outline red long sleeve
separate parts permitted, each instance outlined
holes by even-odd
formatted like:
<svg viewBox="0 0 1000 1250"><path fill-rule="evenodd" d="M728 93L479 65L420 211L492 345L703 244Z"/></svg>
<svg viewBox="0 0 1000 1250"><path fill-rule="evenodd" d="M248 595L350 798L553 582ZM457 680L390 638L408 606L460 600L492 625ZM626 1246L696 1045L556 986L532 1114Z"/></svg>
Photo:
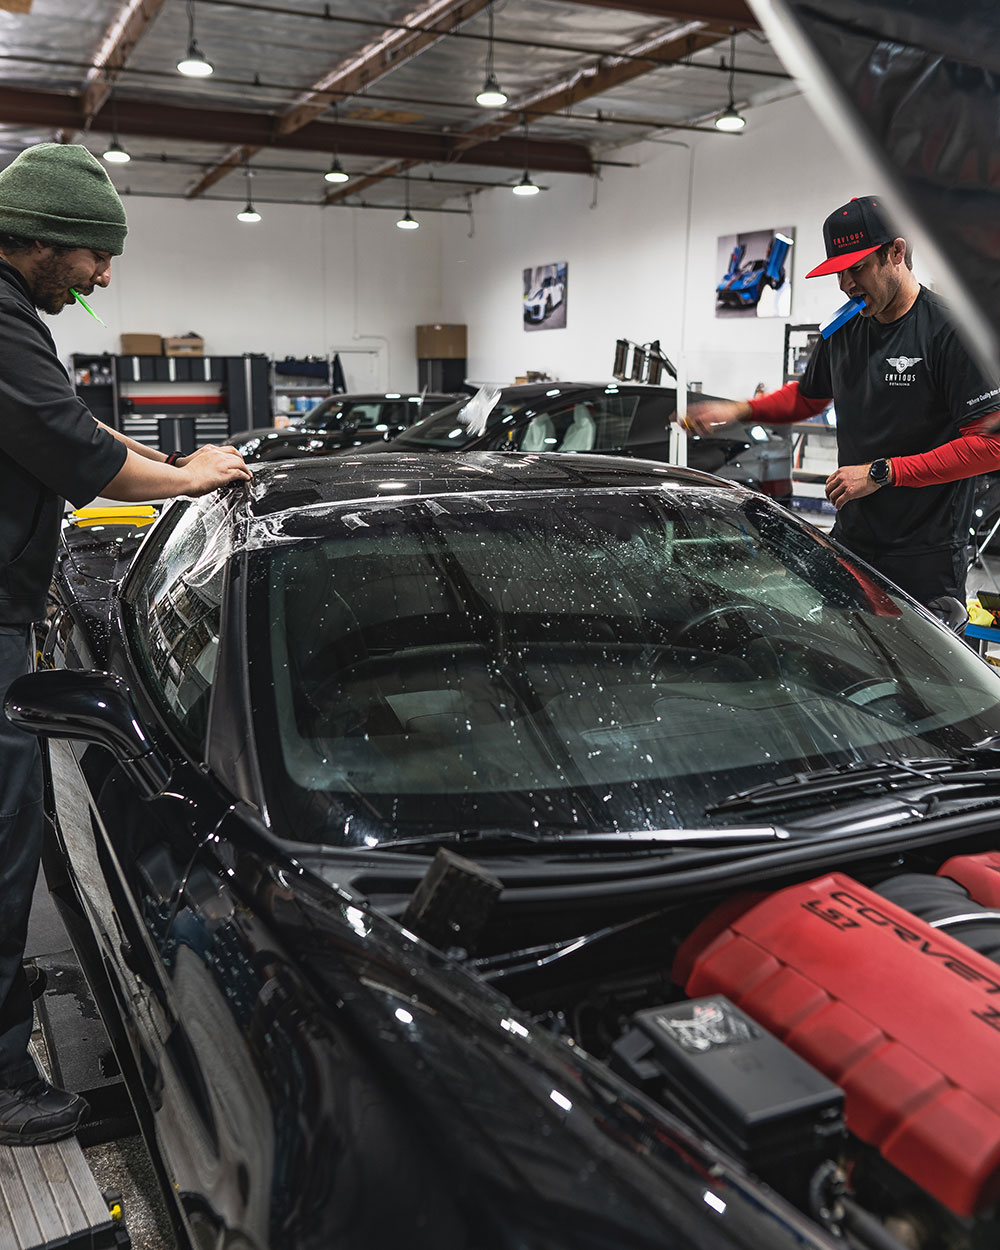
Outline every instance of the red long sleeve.
<svg viewBox="0 0 1000 1250"><path fill-rule="evenodd" d="M792 381L776 391L748 400L754 420L767 424L787 424L804 420L824 410L832 400L828 398L810 398L802 395L798 382Z"/></svg>
<svg viewBox="0 0 1000 1250"><path fill-rule="evenodd" d="M983 418L972 426L964 428L959 437L930 451L914 455L892 458L893 486L916 487L957 480L989 472L1000 470L1000 436L965 432L980 428Z"/></svg>

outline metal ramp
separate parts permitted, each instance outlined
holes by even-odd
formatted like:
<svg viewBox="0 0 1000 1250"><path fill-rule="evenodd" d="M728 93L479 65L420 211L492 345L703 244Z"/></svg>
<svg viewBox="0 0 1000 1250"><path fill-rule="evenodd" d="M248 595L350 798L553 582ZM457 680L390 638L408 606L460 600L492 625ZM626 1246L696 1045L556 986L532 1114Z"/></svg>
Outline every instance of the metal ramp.
<svg viewBox="0 0 1000 1250"><path fill-rule="evenodd" d="M84 1155L84 1147L136 1130L124 1086L110 1057L110 1047L76 959L69 951L35 960L47 977L47 990L36 1003L36 1014L44 1044L47 1065L39 1064L39 1053L32 1042L36 1062L60 1087L80 1091L90 1104L90 1113L76 1137L41 1146L0 1146L0 1250L126 1250L131 1245L116 1195L103 1195Z"/></svg>
<svg viewBox="0 0 1000 1250"><path fill-rule="evenodd" d="M88 1166L79 1142L71 1138L64 1141L35 1147L0 1146L0 1250L45 1250L49 1247L58 1247L62 1250L109 1250L129 1245L121 1221L112 1214Z"/></svg>

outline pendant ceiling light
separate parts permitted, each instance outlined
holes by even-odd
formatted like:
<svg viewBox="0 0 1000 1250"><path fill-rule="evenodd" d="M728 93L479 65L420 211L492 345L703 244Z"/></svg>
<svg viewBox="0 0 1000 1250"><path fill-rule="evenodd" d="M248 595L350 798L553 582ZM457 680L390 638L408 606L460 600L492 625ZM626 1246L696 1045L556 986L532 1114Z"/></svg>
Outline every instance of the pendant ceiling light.
<svg viewBox="0 0 1000 1250"><path fill-rule="evenodd" d="M337 184L349 181L350 176L343 168L339 160L339 146L337 128L337 107L335 103L332 107L333 115L334 139L334 147L330 169L324 174L324 178L327 182Z"/></svg>
<svg viewBox="0 0 1000 1250"><path fill-rule="evenodd" d="M112 138L111 142L103 154L103 159L110 164L124 164L129 162L131 158L129 153L123 148L118 139L117 128L117 102L112 91L110 95L110 103L112 126Z"/></svg>
<svg viewBox="0 0 1000 1250"><path fill-rule="evenodd" d="M111 94L111 142L104 152L104 159L111 165L128 165L131 157L120 144L118 140L118 101Z"/></svg>
<svg viewBox="0 0 1000 1250"><path fill-rule="evenodd" d="M260 221L261 217L252 204L251 185L252 172L247 163L246 170L247 200L246 207L237 214L237 220L244 223L255 223Z"/></svg>
<svg viewBox="0 0 1000 1250"><path fill-rule="evenodd" d="M191 77L208 77L214 72L214 66L199 49L195 38L194 15L194 0L187 0L188 26L188 46L186 55L177 62L176 68L181 74Z"/></svg>
<svg viewBox="0 0 1000 1250"><path fill-rule="evenodd" d="M508 97L501 87L495 73L493 61L494 35L494 21L493 6L491 2L487 7L488 21L488 35L484 85L476 97L476 102L481 106L487 108L497 108L507 103Z"/></svg>
<svg viewBox="0 0 1000 1250"><path fill-rule="evenodd" d="M512 189L513 194L520 196L532 196L538 194L541 189L532 180L526 169L522 178Z"/></svg>
<svg viewBox="0 0 1000 1250"><path fill-rule="evenodd" d="M350 176L342 167L337 157L334 157L330 168L324 175L325 181L332 183L343 183L349 181Z"/></svg>
<svg viewBox="0 0 1000 1250"><path fill-rule="evenodd" d="M405 175L405 211L403 216L395 222L397 228L404 230L414 230L418 229L420 223L413 218L410 209L409 182L409 172L407 171Z"/></svg>
<svg viewBox="0 0 1000 1250"><path fill-rule="evenodd" d="M726 132L739 132L746 126L746 119L736 110L733 91L733 85L735 70L735 32L731 32L729 78L729 101L727 107L718 116L715 120L716 129Z"/></svg>
<svg viewBox="0 0 1000 1250"><path fill-rule="evenodd" d="M112 140L108 147L103 154L103 160L108 163L113 164L121 164L128 163L131 159L130 155L120 144L116 136L113 136Z"/></svg>

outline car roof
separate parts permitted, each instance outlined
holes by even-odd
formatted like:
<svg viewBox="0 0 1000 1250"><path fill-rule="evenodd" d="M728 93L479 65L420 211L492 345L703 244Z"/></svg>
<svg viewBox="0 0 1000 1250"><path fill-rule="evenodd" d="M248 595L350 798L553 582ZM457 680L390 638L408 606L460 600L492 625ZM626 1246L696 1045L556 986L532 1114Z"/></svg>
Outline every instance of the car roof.
<svg viewBox="0 0 1000 1250"><path fill-rule="evenodd" d="M424 452L381 451L362 455L350 454L281 462L254 468L249 513L256 518L300 508L370 499L496 491L527 493L541 490L572 491L581 489L659 486L670 484L738 490L733 484L692 469L615 456L568 455L555 453L473 452L438 457Z"/></svg>
<svg viewBox="0 0 1000 1250"><path fill-rule="evenodd" d="M407 391L381 392L359 392L335 393L325 397L323 401L330 400L356 402L407 399L435 400L440 399L450 400L462 397L463 392L427 392L423 394L415 388Z"/></svg>
<svg viewBox="0 0 1000 1250"><path fill-rule="evenodd" d="M646 384L603 380L590 382L568 382L552 381L513 385L501 388L498 402L509 404L528 402L535 398L552 397L560 395L571 396L582 391L605 391L608 387L622 391L639 391L653 394L674 393L672 388Z"/></svg>

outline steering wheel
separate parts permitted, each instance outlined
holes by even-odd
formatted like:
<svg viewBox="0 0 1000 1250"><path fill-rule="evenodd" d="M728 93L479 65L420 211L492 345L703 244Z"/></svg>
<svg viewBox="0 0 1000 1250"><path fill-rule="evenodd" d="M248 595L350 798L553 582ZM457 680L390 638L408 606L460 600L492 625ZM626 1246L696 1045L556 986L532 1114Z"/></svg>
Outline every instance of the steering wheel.
<svg viewBox="0 0 1000 1250"><path fill-rule="evenodd" d="M887 699L895 699L899 697L900 691L899 683L895 680L880 677L861 680L847 687L840 691L840 696L855 705L861 707L879 703Z"/></svg>
<svg viewBox="0 0 1000 1250"><path fill-rule="evenodd" d="M697 614L683 625L675 636L675 643L685 643L688 635L706 626L715 626L721 633L732 633L736 635L734 641L744 640L754 635L767 633L770 627L780 627L778 623L763 605L750 601L735 601L716 605ZM759 622L761 617L765 618L766 626L754 625L755 616Z"/></svg>

